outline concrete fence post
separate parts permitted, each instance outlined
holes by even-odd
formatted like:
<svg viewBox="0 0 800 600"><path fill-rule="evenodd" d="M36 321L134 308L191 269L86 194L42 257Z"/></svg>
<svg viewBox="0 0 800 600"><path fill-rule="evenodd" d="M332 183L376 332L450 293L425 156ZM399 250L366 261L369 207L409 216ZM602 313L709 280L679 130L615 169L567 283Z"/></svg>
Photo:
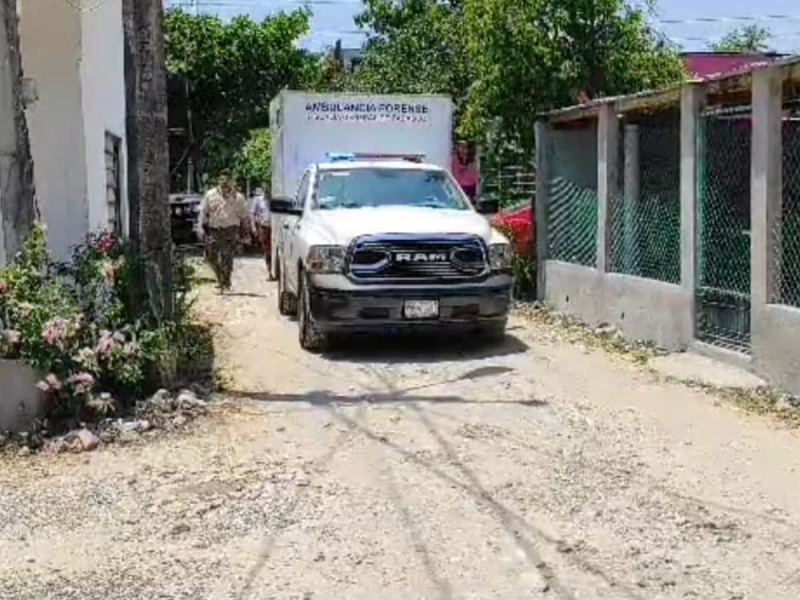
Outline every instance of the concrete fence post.
<svg viewBox="0 0 800 600"><path fill-rule="evenodd" d="M619 124L614 104L606 104L601 107L598 120L597 148L598 188L597 261L597 270L601 273L606 273L608 266L610 227L610 207L618 198L619 142Z"/></svg>
<svg viewBox="0 0 800 600"><path fill-rule="evenodd" d="M544 301L546 281L545 264L548 257L548 211L550 190L552 145L552 132L551 125L545 121L537 121L535 125L536 192L534 209L536 250L536 294L538 300Z"/></svg>
<svg viewBox="0 0 800 600"><path fill-rule="evenodd" d="M752 142L751 177L751 328L755 329L759 318L767 304L773 302L777 297L779 275L775 260L778 250L779 236L775 236L781 217L782 187L782 81L780 69L770 67L754 71L752 82Z"/></svg>
<svg viewBox="0 0 800 600"><path fill-rule="evenodd" d="M702 84L691 83L683 86L681 90L680 123L680 200L681 238L680 245L681 267L681 284L688 309L685 319L685 330L689 339L694 338L696 326L696 291L699 284L697 270L699 251L699 184L698 177L700 161L698 140L700 133L700 115L705 99L705 91Z"/></svg>
<svg viewBox="0 0 800 600"><path fill-rule="evenodd" d="M637 228L638 206L640 191L639 125L625 125L624 130L624 186L622 198L618 200L624 216L624 226L623 263L626 274L638 274L638 233Z"/></svg>

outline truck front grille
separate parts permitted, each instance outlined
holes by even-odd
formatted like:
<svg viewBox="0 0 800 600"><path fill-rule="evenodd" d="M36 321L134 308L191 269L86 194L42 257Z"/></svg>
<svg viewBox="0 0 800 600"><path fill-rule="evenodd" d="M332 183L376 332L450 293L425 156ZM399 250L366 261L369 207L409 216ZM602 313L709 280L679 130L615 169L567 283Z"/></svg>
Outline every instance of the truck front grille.
<svg viewBox="0 0 800 600"><path fill-rule="evenodd" d="M451 235L431 237L383 235L379 236L367 236L357 239L350 248L348 270L351 278L362 283L386 283L390 282L423 283L442 281L474 281L485 276L488 270L484 242L476 236Z"/></svg>

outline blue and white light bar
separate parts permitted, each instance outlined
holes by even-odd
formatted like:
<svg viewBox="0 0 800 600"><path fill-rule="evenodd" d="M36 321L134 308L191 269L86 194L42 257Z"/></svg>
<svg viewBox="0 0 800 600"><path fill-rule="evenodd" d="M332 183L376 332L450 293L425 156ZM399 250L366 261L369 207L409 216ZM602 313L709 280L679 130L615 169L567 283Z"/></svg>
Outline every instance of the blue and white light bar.
<svg viewBox="0 0 800 600"><path fill-rule="evenodd" d="M352 161L358 157L353 153L330 152L326 154L327 159L328 157L329 162L333 162Z"/></svg>
<svg viewBox="0 0 800 600"><path fill-rule="evenodd" d="M398 154L376 153L356 153L330 152L325 154L330 162L340 162L360 160L402 160L420 163L425 158L425 154Z"/></svg>

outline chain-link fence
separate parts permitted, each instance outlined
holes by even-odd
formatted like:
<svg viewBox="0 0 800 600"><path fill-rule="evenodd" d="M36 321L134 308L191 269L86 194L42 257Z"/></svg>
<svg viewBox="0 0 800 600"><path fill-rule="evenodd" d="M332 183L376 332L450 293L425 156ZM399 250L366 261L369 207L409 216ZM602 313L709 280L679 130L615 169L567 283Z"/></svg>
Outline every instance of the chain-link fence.
<svg viewBox="0 0 800 600"><path fill-rule="evenodd" d="M533 204L535 196L536 184L534 154L523 150L518 142L497 135L488 141L481 150L480 157L480 184L482 196L497 201L502 208L518 205L524 203Z"/></svg>
<svg viewBox="0 0 800 600"><path fill-rule="evenodd" d="M620 123L619 189L616 197L610 199L609 209L610 223L609 249L610 257L609 270L615 272L673 283L680 283L680 113L676 110L648 116L631 116Z"/></svg>
<svg viewBox="0 0 800 600"><path fill-rule="evenodd" d="M746 352L750 344L750 212L751 117L749 106L706 113L701 120L700 163L700 211L699 278L697 310L699 337L707 342Z"/></svg>
<svg viewBox="0 0 800 600"><path fill-rule="evenodd" d="M783 182L781 212L772 238L775 244L775 257L776 263L774 273L776 280L774 302L800 307L800 98L786 106L787 112L783 121Z"/></svg>
<svg viewBox="0 0 800 600"><path fill-rule="evenodd" d="M533 166L522 162L515 162L510 164L485 167L481 164L481 190L482 196L498 201L502 208L519 205L523 203L532 204L535 197L536 183L535 170Z"/></svg>
<svg viewBox="0 0 800 600"><path fill-rule="evenodd" d="M548 254L550 259L592 267L596 267L598 218L597 173L597 129L595 121L561 129L554 129L551 162L552 167L548 208Z"/></svg>

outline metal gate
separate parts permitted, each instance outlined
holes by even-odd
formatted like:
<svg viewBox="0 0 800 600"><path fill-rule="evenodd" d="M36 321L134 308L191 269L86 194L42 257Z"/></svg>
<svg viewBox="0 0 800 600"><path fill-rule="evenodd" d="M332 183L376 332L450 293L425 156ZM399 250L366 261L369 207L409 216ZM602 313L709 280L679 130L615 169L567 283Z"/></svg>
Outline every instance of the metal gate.
<svg viewBox="0 0 800 600"><path fill-rule="evenodd" d="M701 341L740 352L750 353L750 196L751 130L750 107L742 109L708 112L702 116L700 129L699 218L697 313L697 336Z"/></svg>

